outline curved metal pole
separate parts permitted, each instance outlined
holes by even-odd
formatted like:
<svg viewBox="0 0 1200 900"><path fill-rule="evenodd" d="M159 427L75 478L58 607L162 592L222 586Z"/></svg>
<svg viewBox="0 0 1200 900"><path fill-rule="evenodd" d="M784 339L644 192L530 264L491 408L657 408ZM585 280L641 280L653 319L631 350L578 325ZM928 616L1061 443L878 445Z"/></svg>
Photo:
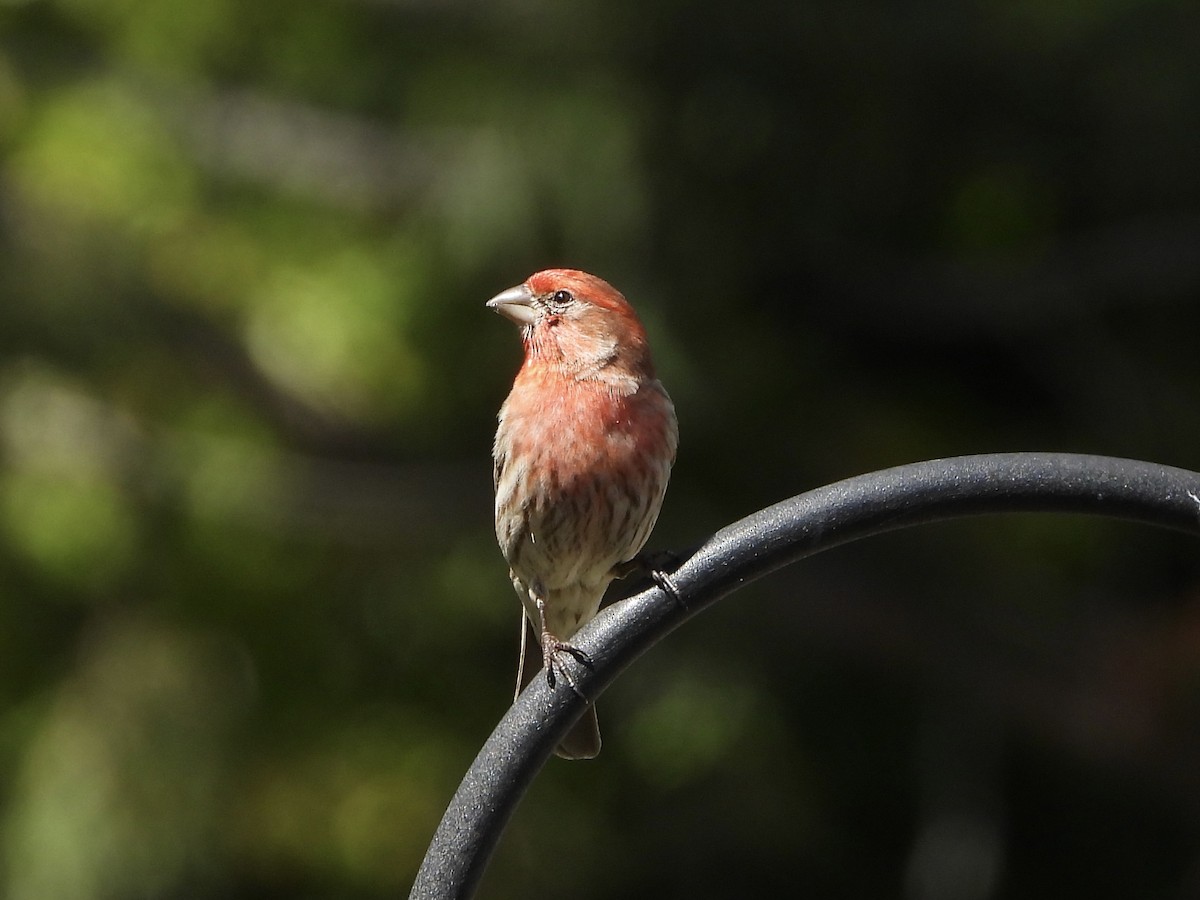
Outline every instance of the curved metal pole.
<svg viewBox="0 0 1200 900"><path fill-rule="evenodd" d="M1150 463L1106 457L1055 453L1014 453L972 456L922 462L855 477L793 497L732 524L713 535L670 575L679 600L656 587L609 607L572 640L595 662L592 671L578 667L574 674L579 690L593 700L639 655L691 616L747 583L802 558L863 537L925 523L988 513L1015 512L1060 512L1090 514L1162 526L1200 535L1200 473ZM512 812L562 736L583 710L583 702L569 689L550 690L544 678L535 678L500 722L473 763L447 809L416 878L409 900L445 900L472 896Z"/></svg>

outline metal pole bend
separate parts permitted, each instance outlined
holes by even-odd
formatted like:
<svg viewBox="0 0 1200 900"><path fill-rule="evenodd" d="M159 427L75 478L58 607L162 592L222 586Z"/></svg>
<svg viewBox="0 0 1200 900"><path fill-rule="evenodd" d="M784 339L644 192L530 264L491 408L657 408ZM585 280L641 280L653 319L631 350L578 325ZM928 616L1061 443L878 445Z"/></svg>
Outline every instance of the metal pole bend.
<svg viewBox="0 0 1200 900"><path fill-rule="evenodd" d="M749 516L715 533L669 575L678 597L655 587L605 609L571 641L591 656L595 668L573 670L579 690L593 700L637 657L692 615L757 578L818 552L879 533L958 517L1007 512L1053 512L1095 515L1161 526L1200 535L1200 473L1142 461L1064 453L1008 453L949 458L906 465L852 478L795 496ZM472 764L443 817L414 882L409 900L444 900L472 897L501 834L522 796L559 741L584 708L584 701L563 684L551 691L544 678L535 678L499 723Z"/></svg>

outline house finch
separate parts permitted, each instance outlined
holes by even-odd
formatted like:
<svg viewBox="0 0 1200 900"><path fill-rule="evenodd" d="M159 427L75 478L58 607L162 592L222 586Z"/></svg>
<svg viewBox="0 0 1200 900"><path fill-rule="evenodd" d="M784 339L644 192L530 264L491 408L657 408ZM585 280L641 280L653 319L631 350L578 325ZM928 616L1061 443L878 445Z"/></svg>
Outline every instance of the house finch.
<svg viewBox="0 0 1200 900"><path fill-rule="evenodd" d="M574 687L563 657L569 654L585 665L591 661L567 641L596 614L608 584L631 569L658 516L676 453L678 434L673 403L655 375L645 330L625 298L605 281L579 270L555 269L535 273L525 283L496 295L486 305L520 325L525 358L501 411L494 446L495 521L497 537L529 624L540 642L548 682L554 688L557 670ZM563 758L593 758L600 750L600 737L593 705L555 750Z"/></svg>

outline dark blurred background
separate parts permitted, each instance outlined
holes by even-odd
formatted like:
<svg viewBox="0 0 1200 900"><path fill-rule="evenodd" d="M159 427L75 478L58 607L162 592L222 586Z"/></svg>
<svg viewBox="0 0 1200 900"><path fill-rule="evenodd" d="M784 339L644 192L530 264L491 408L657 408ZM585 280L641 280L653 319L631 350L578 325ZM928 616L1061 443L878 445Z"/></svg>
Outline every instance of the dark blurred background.
<svg viewBox="0 0 1200 900"><path fill-rule="evenodd" d="M0 6L0 894L11 899L402 897L456 783L510 700L520 613L492 534L490 440L520 355L515 329L483 307L489 296L552 264L588 268L622 288L642 314L681 421L682 451L652 547L682 548L759 507L829 481L917 459L999 450L1070 449L1200 468L1200 6L1189 0L660 3L596 0L261 0L9 0ZM1007 517L925 528L830 552L745 590L659 645L602 698L606 748L595 763L551 762L516 815L482 887L482 898L808 896L828 898L1182 898L1200 895L1200 567L1194 542L1170 533L1074 517Z"/></svg>

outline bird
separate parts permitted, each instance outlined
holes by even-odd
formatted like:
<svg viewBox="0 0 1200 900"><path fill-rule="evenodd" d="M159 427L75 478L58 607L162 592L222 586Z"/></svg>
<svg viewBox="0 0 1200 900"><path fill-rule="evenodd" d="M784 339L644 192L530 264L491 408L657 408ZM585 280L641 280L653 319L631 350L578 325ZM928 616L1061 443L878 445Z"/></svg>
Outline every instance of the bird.
<svg viewBox="0 0 1200 900"><path fill-rule="evenodd" d="M624 296L605 280L576 269L545 269L488 300L487 306L518 325L525 355L500 411L493 449L496 537L523 607L522 656L516 691L520 690L528 626L541 646L543 670L552 689L559 673L574 690L567 655L588 667L591 659L568 642L596 614L610 582L644 566L638 557L658 519L678 447L678 423L673 403L656 375L645 328ZM595 758L602 745L594 705L590 704L556 749L557 756L569 759Z"/></svg>

